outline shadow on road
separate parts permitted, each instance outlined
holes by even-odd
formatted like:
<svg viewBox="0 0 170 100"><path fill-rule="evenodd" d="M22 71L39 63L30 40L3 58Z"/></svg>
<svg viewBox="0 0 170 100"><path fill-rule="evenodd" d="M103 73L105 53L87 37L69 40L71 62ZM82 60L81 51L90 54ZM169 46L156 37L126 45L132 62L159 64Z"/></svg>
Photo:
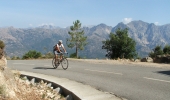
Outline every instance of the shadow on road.
<svg viewBox="0 0 170 100"><path fill-rule="evenodd" d="M170 70L166 71L158 71L157 73L168 75L170 76Z"/></svg>
<svg viewBox="0 0 170 100"><path fill-rule="evenodd" d="M46 69L44 70L49 69L54 69L56 68L51 68L47 67L49 68L45 67L36 67L32 69Z"/></svg>

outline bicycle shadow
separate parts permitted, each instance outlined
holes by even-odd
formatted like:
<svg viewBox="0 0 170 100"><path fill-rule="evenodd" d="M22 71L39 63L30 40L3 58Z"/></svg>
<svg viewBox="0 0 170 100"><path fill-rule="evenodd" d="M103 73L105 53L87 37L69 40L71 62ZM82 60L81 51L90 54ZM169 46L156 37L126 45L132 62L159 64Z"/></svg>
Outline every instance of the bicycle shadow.
<svg viewBox="0 0 170 100"><path fill-rule="evenodd" d="M170 76L170 70L166 71L157 71L157 73L158 73Z"/></svg>
<svg viewBox="0 0 170 100"><path fill-rule="evenodd" d="M43 70L51 69L55 69L55 68L43 67L35 67L32 69L45 69Z"/></svg>
<svg viewBox="0 0 170 100"><path fill-rule="evenodd" d="M63 70L63 69L58 68L54 68L50 67L52 68L46 67L35 67L32 69L40 69L45 70L52 69Z"/></svg>

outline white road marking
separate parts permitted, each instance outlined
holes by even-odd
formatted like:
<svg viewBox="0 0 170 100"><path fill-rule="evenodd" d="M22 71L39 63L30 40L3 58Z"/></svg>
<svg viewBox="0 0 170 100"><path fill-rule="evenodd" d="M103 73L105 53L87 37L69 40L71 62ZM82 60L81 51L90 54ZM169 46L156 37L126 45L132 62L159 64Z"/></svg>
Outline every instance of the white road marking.
<svg viewBox="0 0 170 100"><path fill-rule="evenodd" d="M170 83L170 81L163 80L151 78L146 77L142 77L149 80L159 81L163 82Z"/></svg>
<svg viewBox="0 0 170 100"><path fill-rule="evenodd" d="M43 66L52 67L52 65L51 65L45 65Z"/></svg>
<svg viewBox="0 0 170 100"><path fill-rule="evenodd" d="M20 65L18 64L23 65L36 65L34 64L30 64L18 63L14 63L12 64L16 64Z"/></svg>
<svg viewBox="0 0 170 100"><path fill-rule="evenodd" d="M86 70L95 72L106 73L112 74L123 75L122 73L118 73L112 72L102 71L96 70L84 69Z"/></svg>

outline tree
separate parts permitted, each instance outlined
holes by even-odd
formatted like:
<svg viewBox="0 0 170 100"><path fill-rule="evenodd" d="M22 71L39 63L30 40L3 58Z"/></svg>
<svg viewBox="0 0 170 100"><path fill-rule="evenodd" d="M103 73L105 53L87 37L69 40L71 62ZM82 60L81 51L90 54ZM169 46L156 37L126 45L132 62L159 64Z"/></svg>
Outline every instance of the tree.
<svg viewBox="0 0 170 100"><path fill-rule="evenodd" d="M170 54L170 46L169 45L165 45L165 46L162 51L162 47L159 45L157 46L153 49L154 50L149 53L149 57L154 58L159 55L161 55L166 54L164 55Z"/></svg>
<svg viewBox="0 0 170 100"><path fill-rule="evenodd" d="M23 57L23 59L28 59L33 58L37 59L36 58L42 57L42 54L41 53L34 50L31 50L26 53L25 54Z"/></svg>
<svg viewBox="0 0 170 100"><path fill-rule="evenodd" d="M166 54L170 54L170 45L166 45L163 49L163 53Z"/></svg>
<svg viewBox="0 0 170 100"><path fill-rule="evenodd" d="M149 55L151 58L154 58L158 55L163 55L163 51L161 47L162 46L156 46L153 50L153 52L150 52Z"/></svg>
<svg viewBox="0 0 170 100"><path fill-rule="evenodd" d="M87 44L86 40L87 38L88 37L84 36L84 30L81 29L81 24L79 20L75 20L77 21L73 22L73 26L70 27L71 32L70 30L68 33L70 36L70 38L67 38L67 45L70 49L71 48L75 47L76 49L76 53L75 51L77 59L78 57L78 50L83 50L85 45Z"/></svg>
<svg viewBox="0 0 170 100"><path fill-rule="evenodd" d="M119 28L117 29L115 35L114 33L110 33L109 37L110 38L105 41L103 41L103 44L102 49L106 49L107 51L106 56L111 59L124 58L131 58L129 59L136 57L137 55L135 47L136 46L136 42L132 39L128 37L128 30L127 28L122 30Z"/></svg>

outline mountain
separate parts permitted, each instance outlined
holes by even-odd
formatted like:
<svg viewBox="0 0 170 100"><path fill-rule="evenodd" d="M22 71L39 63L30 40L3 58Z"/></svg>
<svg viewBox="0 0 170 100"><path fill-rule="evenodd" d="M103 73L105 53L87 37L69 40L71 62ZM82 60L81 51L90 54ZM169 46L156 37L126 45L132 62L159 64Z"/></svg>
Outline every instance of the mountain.
<svg viewBox="0 0 170 100"><path fill-rule="evenodd" d="M52 50L53 46L57 43L59 39L62 39L65 46L67 50L70 54L75 52L75 49L71 49L66 46L66 38L69 38L68 32L69 30L69 28L65 28L41 26L42 27L23 29L11 27L4 28L0 28L0 40L2 40L4 41L6 45L6 49L5 50L7 54L7 56L22 56L22 55L30 50L35 50L39 51L43 53L52 52ZM87 43L88 41L88 45L85 47L84 51L79 51L79 53L81 57L90 58L101 58L105 57L105 50L101 50L102 44L101 40L102 41L106 39L105 38L110 32L112 28L113 27L108 26L104 24L100 24L91 28L87 27L83 27L83 29L85 32L85 34L88 38Z"/></svg>
<svg viewBox="0 0 170 100"><path fill-rule="evenodd" d="M50 29L54 29L59 28L61 27L57 27L53 25L42 25L37 28L39 28Z"/></svg>
<svg viewBox="0 0 170 100"><path fill-rule="evenodd" d="M133 21L127 24L120 23L111 30L111 32L115 32L118 27L121 28L127 28L129 29L128 33L129 37L133 38L136 42L137 43L136 45L136 49L139 55L142 56L147 56L149 52L151 52L157 45L161 45L163 48L166 44L170 45L170 24L159 26L156 25L152 23L150 23L144 22L140 20L138 21Z"/></svg>
<svg viewBox="0 0 170 100"><path fill-rule="evenodd" d="M170 44L170 24L162 25L163 26L158 26L152 23L150 23L144 22L140 20L138 21L133 21L127 24L122 23L118 23L115 27L104 25L106 24L100 24L95 26L89 27L84 27L82 28L84 31L87 38L88 45L86 45L84 50L83 51L79 51L79 56L83 57L84 58L105 58L105 56L106 50L102 50L102 41L106 40L111 32L114 34L117 28L125 29L123 28L128 28L128 35L136 41L136 49L138 53L141 57L143 57L147 56L150 51L157 45L159 45L163 46L167 44ZM0 28L0 40L2 40L5 42L6 46L5 50L7 54L7 56L22 56L22 55L30 50L35 50L39 51L43 53L46 53L50 51L52 52L52 47L56 44L59 39L62 39L64 44L66 48L69 53L70 54L75 52L75 48L71 49L66 46L66 38L69 38L68 31L70 30L69 27L65 28L56 27L51 25L45 25L34 28L29 28L25 29L17 28L12 27Z"/></svg>
<svg viewBox="0 0 170 100"><path fill-rule="evenodd" d="M87 38L88 45L85 48L85 52L84 50L83 54L81 54L82 56L85 55L85 57L90 58L105 58L106 50L103 50L102 47L102 41L106 40L106 37L107 39L109 34L110 34L112 27L110 26L108 26L104 24L100 24L91 28L84 27L83 29Z"/></svg>

